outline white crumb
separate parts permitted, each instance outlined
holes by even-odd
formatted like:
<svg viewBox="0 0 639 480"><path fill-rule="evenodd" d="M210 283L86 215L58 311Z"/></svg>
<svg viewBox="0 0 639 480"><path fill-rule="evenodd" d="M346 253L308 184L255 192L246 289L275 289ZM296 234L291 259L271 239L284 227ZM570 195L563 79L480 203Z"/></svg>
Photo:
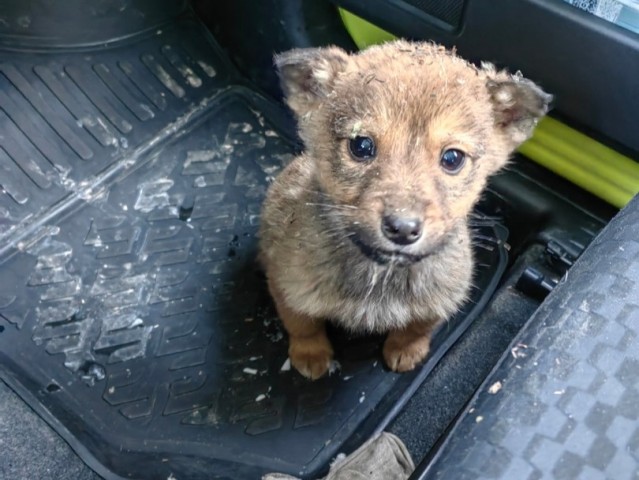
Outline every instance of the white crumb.
<svg viewBox="0 0 639 480"><path fill-rule="evenodd" d="M344 453L338 453L331 463L330 464L331 469L346 459L346 454Z"/></svg>
<svg viewBox="0 0 639 480"><path fill-rule="evenodd" d="M252 375L257 375L258 371L259 370L252 368L247 368L249 367L243 369L243 371L244 373Z"/></svg>
<svg viewBox="0 0 639 480"><path fill-rule="evenodd" d="M130 324L129 328L134 328L139 326L144 325L144 323L142 319L138 317Z"/></svg>
<svg viewBox="0 0 639 480"><path fill-rule="evenodd" d="M280 370L280 371L284 372L292 370L291 369L291 363L290 358L287 358Z"/></svg>
<svg viewBox="0 0 639 480"><path fill-rule="evenodd" d="M337 371L341 370L341 365L338 361L334 360L332 360L329 366L328 373L329 371L329 375L331 375Z"/></svg>
<svg viewBox="0 0 639 480"><path fill-rule="evenodd" d="M527 356L524 350L528 348L528 346L524 344L520 343L511 349L511 354L515 359L522 358L526 357Z"/></svg>
<svg viewBox="0 0 639 480"><path fill-rule="evenodd" d="M497 381L490 386L488 390L488 393L493 394L493 395L499 392L502 388L502 383L499 381Z"/></svg>

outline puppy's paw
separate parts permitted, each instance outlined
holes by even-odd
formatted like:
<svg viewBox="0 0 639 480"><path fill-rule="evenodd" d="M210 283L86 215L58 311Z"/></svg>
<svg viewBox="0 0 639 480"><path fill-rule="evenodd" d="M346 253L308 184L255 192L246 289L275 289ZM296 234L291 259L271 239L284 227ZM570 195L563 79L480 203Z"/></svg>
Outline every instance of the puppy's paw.
<svg viewBox="0 0 639 480"><path fill-rule="evenodd" d="M328 340L324 334L308 337L290 337L289 355L291 363L298 372L305 377L310 379L315 380L325 375L329 369L333 358L333 350Z"/></svg>
<svg viewBox="0 0 639 480"><path fill-rule="evenodd" d="M386 363L389 368L396 372L405 372L413 370L418 364L422 362L429 352L430 336L409 337L402 332L398 334L391 332L384 343L383 354Z"/></svg>

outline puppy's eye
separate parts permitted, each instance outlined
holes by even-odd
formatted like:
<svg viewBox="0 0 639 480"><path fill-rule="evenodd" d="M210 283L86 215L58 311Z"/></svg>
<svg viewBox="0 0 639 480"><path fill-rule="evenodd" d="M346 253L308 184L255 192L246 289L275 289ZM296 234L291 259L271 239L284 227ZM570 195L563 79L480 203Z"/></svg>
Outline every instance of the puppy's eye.
<svg viewBox="0 0 639 480"><path fill-rule="evenodd" d="M352 155L356 160L360 161L364 161L372 159L376 156L376 148L374 140L372 138L364 136L357 136L349 140L349 149Z"/></svg>
<svg viewBox="0 0 639 480"><path fill-rule="evenodd" d="M453 175L459 173L464 166L466 162L466 157L465 153L457 149L449 149L444 151L442 155L440 160L440 164L446 173Z"/></svg>

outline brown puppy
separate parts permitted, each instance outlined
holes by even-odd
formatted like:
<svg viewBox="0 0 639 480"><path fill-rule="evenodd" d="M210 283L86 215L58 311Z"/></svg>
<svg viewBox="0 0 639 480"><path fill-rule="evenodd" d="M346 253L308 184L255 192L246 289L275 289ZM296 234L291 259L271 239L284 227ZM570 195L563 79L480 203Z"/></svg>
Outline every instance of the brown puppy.
<svg viewBox="0 0 639 480"><path fill-rule="evenodd" d="M491 65L474 66L434 44L397 41L350 55L337 48L293 50L275 57L288 104L296 115L306 149L275 180L267 194L261 222L261 258L267 274L269 287L289 336L291 363L301 374L314 380L328 371L333 354L323 323L330 319L351 330L389 332L383 352L387 365L394 371L409 371L427 356L433 328L453 314L467 298L473 269L467 218L486 183L487 178L505 164L512 151L530 136L539 118L545 114L551 97L525 78L496 71Z"/></svg>

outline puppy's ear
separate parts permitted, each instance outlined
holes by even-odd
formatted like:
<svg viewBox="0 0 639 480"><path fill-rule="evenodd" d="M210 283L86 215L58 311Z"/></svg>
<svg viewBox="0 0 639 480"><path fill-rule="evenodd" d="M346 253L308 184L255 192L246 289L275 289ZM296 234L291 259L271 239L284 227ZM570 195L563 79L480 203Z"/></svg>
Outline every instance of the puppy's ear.
<svg viewBox="0 0 639 480"><path fill-rule="evenodd" d="M336 47L321 48L295 49L274 56L274 62L279 74L283 90L288 104L298 117L302 117L311 110L315 108L318 103L331 92L337 75L345 69L349 60L348 54L343 50Z"/></svg>
<svg viewBox="0 0 639 480"><path fill-rule="evenodd" d="M511 144L513 150L530 137L539 120L548 112L553 97L545 92L536 84L520 75L508 76L501 74L500 77L488 75L486 84L493 106L494 117L496 126L503 131Z"/></svg>

